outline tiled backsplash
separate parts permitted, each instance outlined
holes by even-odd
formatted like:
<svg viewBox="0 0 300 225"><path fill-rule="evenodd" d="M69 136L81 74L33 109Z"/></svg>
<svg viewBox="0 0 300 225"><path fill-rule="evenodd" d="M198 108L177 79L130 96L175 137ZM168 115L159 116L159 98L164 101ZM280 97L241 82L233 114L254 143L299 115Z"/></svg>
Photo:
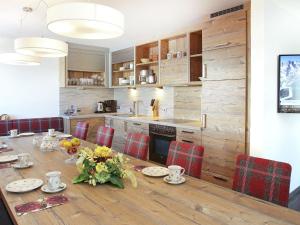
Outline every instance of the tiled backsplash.
<svg viewBox="0 0 300 225"><path fill-rule="evenodd" d="M84 90L68 88L60 88L60 112L61 114L72 105L78 106L81 110L80 114L86 114L93 113L96 107L96 102L105 100L116 99L119 107L118 112L130 113L130 108L133 108L133 101L139 101L139 114L152 116L152 109L150 105L152 99L159 99L159 116L162 118L175 118L194 119L199 120L201 115L201 87L197 86L195 87L164 87L163 89L155 88L137 88L136 90L124 88L125 89L88 89Z"/></svg>
<svg viewBox="0 0 300 225"><path fill-rule="evenodd" d="M163 89L153 88L137 88L136 90L130 89L115 89L114 96L117 101L120 108L118 112L130 113L130 108L133 108L133 101L141 101L139 107L139 113L143 115L152 115L150 104L152 98L159 99L160 102L159 107L159 111L160 117L168 118L173 117L177 118L194 119L199 120L201 112L201 87L164 87Z"/></svg>
<svg viewBox="0 0 300 225"><path fill-rule="evenodd" d="M64 111L72 105L74 105L80 108L81 110L80 114L87 114L94 113L94 112L96 108L96 103L100 101L109 100L115 99L114 98L114 90L112 89L105 89L107 88L99 89L85 89L85 90L70 88L60 88L60 114L63 114Z"/></svg>

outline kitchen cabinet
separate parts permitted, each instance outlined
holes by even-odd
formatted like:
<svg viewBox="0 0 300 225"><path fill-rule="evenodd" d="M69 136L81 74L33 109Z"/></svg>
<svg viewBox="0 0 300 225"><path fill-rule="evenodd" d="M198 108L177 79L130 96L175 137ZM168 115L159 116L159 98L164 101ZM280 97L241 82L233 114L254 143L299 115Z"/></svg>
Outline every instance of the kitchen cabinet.
<svg viewBox="0 0 300 225"><path fill-rule="evenodd" d="M76 119L77 118L65 119L64 120L65 132L68 133L73 134L75 131L76 126L78 122L82 121L87 122L89 123L89 127L87 137L87 141L94 143L95 143L97 131L99 126L104 126L105 122L105 121L104 117L96 117L94 118Z"/></svg>
<svg viewBox="0 0 300 225"><path fill-rule="evenodd" d="M127 128L126 126L126 131L127 135L129 133L141 133L147 135L149 135L149 124L145 123L129 121L126 122Z"/></svg>
<svg viewBox="0 0 300 225"><path fill-rule="evenodd" d="M205 51L230 47L241 45L247 45L247 39L246 37L247 33L247 18L246 13L248 12L244 11L240 11L226 15L216 17L203 24L202 31L202 50Z"/></svg>
<svg viewBox="0 0 300 225"><path fill-rule="evenodd" d="M176 130L176 141L190 143L198 145L202 145L202 138L201 131L197 130L182 128L177 127Z"/></svg>
<svg viewBox="0 0 300 225"><path fill-rule="evenodd" d="M247 99L247 65L246 56L247 52L246 33L246 12L242 11L218 17L206 23L202 31L203 35L203 52L202 54L204 66L202 85L201 112L205 121L205 127L202 131L202 143L205 149L203 164L203 168L202 179L227 187L231 187L235 166L236 156L242 153L246 153L246 130L247 112L246 107ZM226 43L224 45L219 43Z"/></svg>
<svg viewBox="0 0 300 225"><path fill-rule="evenodd" d="M110 124L110 127L114 128L114 136L112 144L112 149L119 152L123 152L123 149L125 145L126 138L126 134L125 127L126 121L122 120L123 119L110 118L106 118L106 124Z"/></svg>

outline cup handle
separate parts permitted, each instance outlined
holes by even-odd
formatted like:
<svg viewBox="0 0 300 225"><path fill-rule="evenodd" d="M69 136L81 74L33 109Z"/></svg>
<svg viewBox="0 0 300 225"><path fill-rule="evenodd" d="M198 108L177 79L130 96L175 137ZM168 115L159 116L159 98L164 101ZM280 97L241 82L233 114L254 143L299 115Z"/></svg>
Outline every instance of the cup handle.
<svg viewBox="0 0 300 225"><path fill-rule="evenodd" d="M185 170L186 169L182 168L181 167L182 171L180 175L181 176L183 176L185 172Z"/></svg>

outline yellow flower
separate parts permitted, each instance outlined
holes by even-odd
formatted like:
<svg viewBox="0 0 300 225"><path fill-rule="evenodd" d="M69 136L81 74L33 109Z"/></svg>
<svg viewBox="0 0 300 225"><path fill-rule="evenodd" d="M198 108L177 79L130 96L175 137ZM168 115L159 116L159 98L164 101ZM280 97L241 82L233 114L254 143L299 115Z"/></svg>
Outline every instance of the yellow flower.
<svg viewBox="0 0 300 225"><path fill-rule="evenodd" d="M96 169L97 173L106 172L108 172L108 169L106 165L104 164L106 163L101 162L96 165Z"/></svg>
<svg viewBox="0 0 300 225"><path fill-rule="evenodd" d="M95 149L94 154L97 157L101 157L106 158L110 156L111 156L112 150L109 148L105 146L99 146Z"/></svg>

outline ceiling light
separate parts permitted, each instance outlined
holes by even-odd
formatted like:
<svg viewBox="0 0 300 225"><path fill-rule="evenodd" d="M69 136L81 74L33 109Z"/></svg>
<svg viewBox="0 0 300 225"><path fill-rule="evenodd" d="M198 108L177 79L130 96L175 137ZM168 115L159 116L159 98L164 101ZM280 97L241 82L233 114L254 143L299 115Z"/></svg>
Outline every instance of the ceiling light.
<svg viewBox="0 0 300 225"><path fill-rule="evenodd" d="M15 40L15 51L18 53L25 55L41 57L63 57L67 56L68 52L68 44L62 41L57 40L53 39L37 37L29 37L27 38L19 38Z"/></svg>
<svg viewBox="0 0 300 225"><path fill-rule="evenodd" d="M110 7L99 4L94 3L82 2L72 2L70 3L63 3L52 6L47 9L47 25L49 30L55 33L65 36L73 38L90 39L105 39L112 38L120 36L124 33L124 17L122 13L117 10Z"/></svg>
<svg viewBox="0 0 300 225"><path fill-rule="evenodd" d="M0 54L0 63L8 64L13 65L22 65L27 66L40 65L41 61L42 60L38 57L29 56L23 55L16 53L4 53Z"/></svg>

